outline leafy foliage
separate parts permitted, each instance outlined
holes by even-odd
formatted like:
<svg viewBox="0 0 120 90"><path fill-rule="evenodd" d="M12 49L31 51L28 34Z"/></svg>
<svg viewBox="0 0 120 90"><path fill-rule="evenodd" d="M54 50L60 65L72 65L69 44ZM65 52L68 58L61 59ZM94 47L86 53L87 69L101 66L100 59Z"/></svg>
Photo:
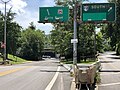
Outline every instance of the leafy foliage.
<svg viewBox="0 0 120 90"><path fill-rule="evenodd" d="M11 7L7 13L6 19L7 17L6 26L6 33L7 41L6 39L7 45L6 43L7 47L7 55L9 53L14 55L15 54L18 47L17 48L18 40L19 36L20 38L21 26L20 25L13 21L13 19L14 19L16 14L12 12L11 11L12 8ZM2 12L0 10L0 41L3 42L4 40L4 18L5 18Z"/></svg>
<svg viewBox="0 0 120 90"><path fill-rule="evenodd" d="M119 40L120 42L120 0L115 1L117 0L109 0L107 1L112 2L116 4L116 22L112 23L108 23L108 24L104 26L104 29L102 29L102 34L103 32L104 37L108 42L109 40L109 44L111 48L111 50L116 50L116 53L119 54L120 54L119 48L120 48L119 46L120 44Z"/></svg>
<svg viewBox="0 0 120 90"><path fill-rule="evenodd" d="M73 47L71 43L71 39L73 38L73 8L74 2L72 2L68 0L64 0L64 2L57 2L57 0L55 0L57 5L68 6L70 10L70 12L69 17L70 15L69 21L63 24L59 23L57 24L53 24L55 29L51 33L52 39L52 43L54 46L56 52L62 54L60 55L71 56L68 58L72 58L73 52L72 47ZM95 25L91 24L79 24L80 16L80 9L79 4L78 4L77 9L77 29L78 33L77 31L78 45L78 62L81 59L86 59L81 57L85 57L90 56L94 57L94 54L95 56L97 50L96 49L96 48L97 45L95 45L96 41L95 29ZM103 42L102 39L98 41L100 42L99 43ZM97 48L97 49L101 49L102 46L98 45L100 46L100 47ZM79 3L80 2L76 2L78 3ZM98 37L101 38L103 37Z"/></svg>
<svg viewBox="0 0 120 90"><path fill-rule="evenodd" d="M51 35L52 43L56 52L60 54L61 54L61 56L67 55L65 56L67 56L71 54L72 50L71 46L72 48L71 42L70 42L72 37L72 33L64 28L64 25L59 26L61 27L57 26L59 27L55 30L51 31Z"/></svg>
<svg viewBox="0 0 120 90"><path fill-rule="evenodd" d="M20 43L20 48L18 48L18 54L22 57L27 58L25 59L36 60L41 59L41 57L42 51L44 47L44 33L42 31L38 30L33 30L29 28L24 31L22 31L20 40L18 41L22 43Z"/></svg>

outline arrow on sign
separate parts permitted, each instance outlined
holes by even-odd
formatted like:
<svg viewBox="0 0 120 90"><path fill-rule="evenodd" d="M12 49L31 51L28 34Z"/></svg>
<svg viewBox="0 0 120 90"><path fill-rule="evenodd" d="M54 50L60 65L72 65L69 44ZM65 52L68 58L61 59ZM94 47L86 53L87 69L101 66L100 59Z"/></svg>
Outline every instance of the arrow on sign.
<svg viewBox="0 0 120 90"><path fill-rule="evenodd" d="M48 15L50 15L48 8L47 11Z"/></svg>
<svg viewBox="0 0 120 90"><path fill-rule="evenodd" d="M109 13L111 9L112 11L112 7L111 6L108 10Z"/></svg>

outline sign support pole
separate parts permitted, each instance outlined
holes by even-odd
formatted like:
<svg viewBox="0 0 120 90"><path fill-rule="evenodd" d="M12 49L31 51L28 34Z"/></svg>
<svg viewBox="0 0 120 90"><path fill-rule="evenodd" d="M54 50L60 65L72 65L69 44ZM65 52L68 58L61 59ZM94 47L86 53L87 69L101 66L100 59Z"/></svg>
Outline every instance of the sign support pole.
<svg viewBox="0 0 120 90"><path fill-rule="evenodd" d="M77 43L75 42L73 42L73 70L75 81L75 82L79 81L77 79L77 73L76 75L77 71ZM76 0L75 0L74 7L74 11L73 9L74 15L74 31L73 36L74 40L77 39L77 24L76 19L77 21L76 17L77 19L77 11ZM75 85L75 88L77 88L77 85Z"/></svg>
<svg viewBox="0 0 120 90"><path fill-rule="evenodd" d="M77 24L76 20L77 14L77 9L76 2L75 0L74 13L74 37L73 35L74 39L77 39ZM76 65L77 63L77 43L75 41L73 44L73 65Z"/></svg>
<svg viewBox="0 0 120 90"><path fill-rule="evenodd" d="M7 47L6 42L7 35L6 37L6 27L7 29L6 23L7 19L6 14L6 4L10 1L12 0L5 1L1 0L5 5L5 12L4 25L4 56L3 54L4 58L3 59L5 65L6 63L7 56L6 58L7 55L6 52Z"/></svg>
<svg viewBox="0 0 120 90"><path fill-rule="evenodd" d="M77 68L78 70L77 65L77 42L74 41L73 44L73 70L74 74L75 82L78 83L78 75L77 72L78 74ZM73 36L74 40L77 40L77 0L75 0L74 7L74 35ZM77 83L75 87L78 88L79 87ZM81 0L80 3L81 5Z"/></svg>

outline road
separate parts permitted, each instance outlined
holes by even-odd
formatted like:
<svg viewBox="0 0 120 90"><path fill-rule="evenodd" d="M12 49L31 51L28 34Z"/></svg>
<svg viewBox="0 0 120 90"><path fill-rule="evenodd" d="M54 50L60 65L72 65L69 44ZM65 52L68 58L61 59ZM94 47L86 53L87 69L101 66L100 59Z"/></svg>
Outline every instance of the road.
<svg viewBox="0 0 120 90"><path fill-rule="evenodd" d="M102 67L102 69L100 73L101 79L101 84L98 85L98 90L120 90L120 56L116 56L115 53L116 52L108 52L101 54L99 57L101 61Z"/></svg>
<svg viewBox="0 0 120 90"><path fill-rule="evenodd" d="M0 90L70 90L72 78L70 76L69 72L62 66L60 66L59 61L56 59L46 59L42 61L38 61L24 64L8 66L0 66Z"/></svg>

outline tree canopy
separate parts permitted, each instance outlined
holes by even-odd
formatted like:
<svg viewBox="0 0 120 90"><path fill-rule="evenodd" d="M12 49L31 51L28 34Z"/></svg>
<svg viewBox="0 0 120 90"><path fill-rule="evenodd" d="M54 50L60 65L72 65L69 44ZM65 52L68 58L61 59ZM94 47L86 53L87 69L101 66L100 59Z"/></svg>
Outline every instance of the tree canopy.
<svg viewBox="0 0 120 90"><path fill-rule="evenodd" d="M11 11L12 8L11 7L7 13L6 19L7 17L6 26L7 26L6 29L6 37L7 39L6 40L7 44L6 42L7 47L6 51L7 49L7 54L10 53L8 54L13 54L14 55L18 47L17 48L18 40L19 36L20 38L20 33L22 28L19 24L13 21L15 17L16 14ZM0 11L0 41L4 43L4 18L5 18L3 13Z"/></svg>
<svg viewBox="0 0 120 90"><path fill-rule="evenodd" d="M31 60L36 60L41 59L42 51L44 47L44 37L45 37L43 32L39 30L33 30L30 28L27 29L21 32L21 38L19 39L20 47L18 49L18 55L19 55L24 58Z"/></svg>

